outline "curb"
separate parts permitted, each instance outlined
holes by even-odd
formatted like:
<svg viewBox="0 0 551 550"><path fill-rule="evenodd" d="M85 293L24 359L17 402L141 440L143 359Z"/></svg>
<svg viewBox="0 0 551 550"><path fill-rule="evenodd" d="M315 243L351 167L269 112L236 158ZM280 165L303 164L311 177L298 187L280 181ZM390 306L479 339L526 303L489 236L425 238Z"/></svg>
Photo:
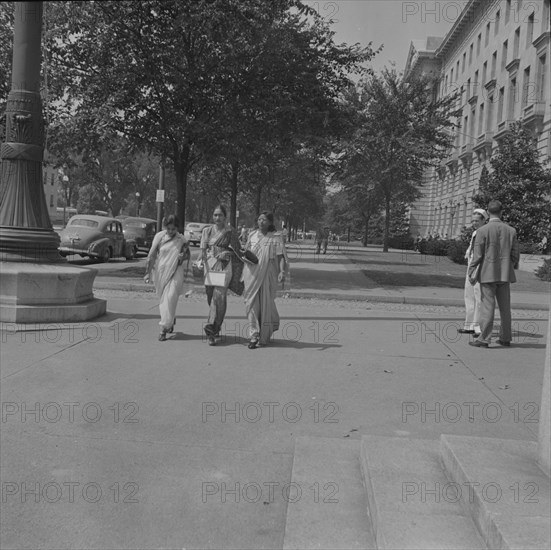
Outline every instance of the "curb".
<svg viewBox="0 0 551 550"><path fill-rule="evenodd" d="M319 299L330 300L353 301L418 305L427 305L460 307L464 307L464 301L458 299L431 297L399 296L355 294L321 293L304 291L282 290L277 290L277 298ZM95 281L93 287L98 290L115 290L131 292L132 291L154 293L155 291L154 286L143 283L122 283L106 281ZM524 310L545 311L549 311L549 305L545 304L521 303L515 303L511 305L513 310ZM194 293L204 295L205 291L203 286L197 285L193 290Z"/></svg>

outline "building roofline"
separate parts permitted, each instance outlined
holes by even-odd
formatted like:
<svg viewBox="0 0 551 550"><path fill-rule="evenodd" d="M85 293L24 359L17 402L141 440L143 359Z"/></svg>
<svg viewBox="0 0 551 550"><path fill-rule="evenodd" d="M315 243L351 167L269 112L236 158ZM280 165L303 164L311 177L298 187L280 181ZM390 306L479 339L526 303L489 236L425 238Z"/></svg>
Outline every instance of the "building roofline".
<svg viewBox="0 0 551 550"><path fill-rule="evenodd" d="M450 30L446 35L441 45L436 49L436 57L440 58L447 53L455 40L470 22L469 18L480 4L489 0L468 0L468 2L465 6ZM490 7L493 8L495 4L494 2L490 2Z"/></svg>

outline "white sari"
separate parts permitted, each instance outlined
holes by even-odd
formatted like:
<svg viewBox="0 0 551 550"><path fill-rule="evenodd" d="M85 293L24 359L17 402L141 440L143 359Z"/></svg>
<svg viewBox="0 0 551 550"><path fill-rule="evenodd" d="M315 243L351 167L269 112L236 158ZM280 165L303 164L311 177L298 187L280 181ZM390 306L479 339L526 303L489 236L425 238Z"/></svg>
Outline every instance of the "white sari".
<svg viewBox="0 0 551 550"><path fill-rule="evenodd" d="M178 256L188 241L178 232L171 239L164 230L155 235L147 260L146 267L147 273L151 273L157 294L161 300L159 306L161 318L159 324L162 330L169 330L174 326L176 309L179 297L182 293L185 273L183 264L180 265Z"/></svg>

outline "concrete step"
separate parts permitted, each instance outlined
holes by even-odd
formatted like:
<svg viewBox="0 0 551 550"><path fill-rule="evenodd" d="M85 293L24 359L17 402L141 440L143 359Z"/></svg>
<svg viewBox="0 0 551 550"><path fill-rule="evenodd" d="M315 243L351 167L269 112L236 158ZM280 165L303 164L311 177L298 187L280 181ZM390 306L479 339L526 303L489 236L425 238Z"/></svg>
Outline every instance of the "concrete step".
<svg viewBox="0 0 551 550"><path fill-rule="evenodd" d="M441 455L448 476L461 493L462 504L474 520L488 547L494 549L551 549L551 502L550 479L536 464L537 452L537 443L530 441L509 440L489 438L441 435Z"/></svg>
<svg viewBox="0 0 551 550"><path fill-rule="evenodd" d="M292 474L283 548L288 550L293 549L375 549L374 540L369 529L369 524L365 515L366 499L359 462L360 441L312 437L297 437L295 447Z"/></svg>
<svg viewBox="0 0 551 550"><path fill-rule="evenodd" d="M459 501L448 497L446 492L448 483L440 458L438 441L396 437L364 436L361 442L361 463L368 499L368 513L378 549L428 550L433 549L486 549L472 519L465 511Z"/></svg>

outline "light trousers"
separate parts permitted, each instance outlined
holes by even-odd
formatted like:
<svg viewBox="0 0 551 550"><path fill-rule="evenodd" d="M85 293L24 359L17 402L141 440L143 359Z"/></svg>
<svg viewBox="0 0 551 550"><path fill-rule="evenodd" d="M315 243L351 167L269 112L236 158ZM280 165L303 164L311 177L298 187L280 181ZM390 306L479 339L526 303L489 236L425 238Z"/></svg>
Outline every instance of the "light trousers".
<svg viewBox="0 0 551 550"><path fill-rule="evenodd" d="M477 282L474 286L470 284L467 273L465 283L464 294L465 308L466 312L464 326L464 330L473 330L477 333L481 332L479 323L481 295L480 284Z"/></svg>

